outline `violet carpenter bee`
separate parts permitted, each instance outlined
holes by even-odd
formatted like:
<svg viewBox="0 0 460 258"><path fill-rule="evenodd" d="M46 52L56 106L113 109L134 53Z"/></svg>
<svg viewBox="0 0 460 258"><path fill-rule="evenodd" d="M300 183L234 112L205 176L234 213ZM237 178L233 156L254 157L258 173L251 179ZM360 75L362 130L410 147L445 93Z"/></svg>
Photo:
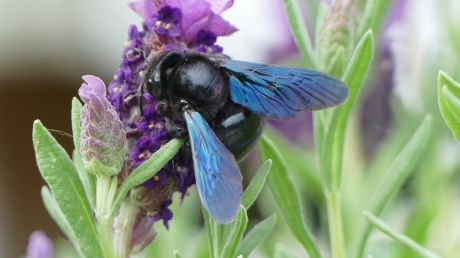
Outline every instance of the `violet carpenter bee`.
<svg viewBox="0 0 460 258"><path fill-rule="evenodd" d="M188 137L190 152L193 158L196 184L203 205L209 213L218 223L227 223L233 220L238 210L242 191L242 177L236 161L245 156L255 144L262 131L265 118L285 119L295 116L299 111L324 109L342 103L348 95L348 89L342 82L326 74L317 71L300 68L265 65L233 60L224 55L211 55L194 52L180 52L172 50L163 52L154 59L149 68L143 85L149 93L160 101L160 111L165 119L168 132L174 137Z"/></svg>

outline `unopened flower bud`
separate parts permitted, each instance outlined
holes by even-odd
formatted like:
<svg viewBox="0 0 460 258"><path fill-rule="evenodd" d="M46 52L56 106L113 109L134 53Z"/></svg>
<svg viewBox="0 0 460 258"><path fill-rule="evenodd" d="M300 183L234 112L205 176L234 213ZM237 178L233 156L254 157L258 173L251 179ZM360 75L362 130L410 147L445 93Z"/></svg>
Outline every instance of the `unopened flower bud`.
<svg viewBox="0 0 460 258"><path fill-rule="evenodd" d="M319 56L326 68L330 65L340 48L346 57L351 51L353 41L349 39L353 37L353 29L354 21L352 0L338 0L333 3L326 18L325 19L319 37L319 47L318 45ZM331 72L330 70L325 72Z"/></svg>
<svg viewBox="0 0 460 258"><path fill-rule="evenodd" d="M115 109L106 97L106 88L102 80L95 76L87 75L82 77L84 81L79 90L79 94L85 105L83 106L80 125L81 129L81 149L83 162L86 169L93 174L110 176L118 174L122 168L125 157L125 147L126 135L121 122Z"/></svg>

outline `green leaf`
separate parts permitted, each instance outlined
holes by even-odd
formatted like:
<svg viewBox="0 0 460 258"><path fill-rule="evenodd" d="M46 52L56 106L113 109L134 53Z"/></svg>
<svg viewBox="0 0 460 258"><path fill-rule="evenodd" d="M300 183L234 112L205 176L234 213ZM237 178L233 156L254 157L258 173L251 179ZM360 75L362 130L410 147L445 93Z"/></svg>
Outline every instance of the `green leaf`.
<svg viewBox="0 0 460 258"><path fill-rule="evenodd" d="M308 66L318 67L317 61L313 49L310 37L305 23L305 19L302 17L301 8L299 5L298 0L283 0L285 9L287 14L289 23L297 45L302 55Z"/></svg>
<svg viewBox="0 0 460 258"><path fill-rule="evenodd" d="M66 235L70 240L75 241L75 236L71 226L65 217L65 216L59 207L55 199L47 186L43 186L41 189L41 194L45 207L52 218Z"/></svg>
<svg viewBox="0 0 460 258"><path fill-rule="evenodd" d="M80 136L81 132L80 123L82 105L77 98L72 98L72 108L71 113L72 127L74 147L75 149L73 153L73 161L81 181L85 190L86 195L92 208L96 207L95 206L96 193L95 188L95 178L93 174L87 172L83 165L81 158L80 145Z"/></svg>
<svg viewBox="0 0 460 258"><path fill-rule="evenodd" d="M246 235L243 239L239 247L237 254L240 255L240 254L244 257L248 257L268 236L274 228L276 224L277 218L276 214L273 214L267 218L253 227Z"/></svg>
<svg viewBox="0 0 460 258"><path fill-rule="evenodd" d="M413 170L421 154L425 149L428 141L432 126L432 119L431 115L426 115L420 125L411 138L396 157L388 168L379 186L377 187L369 206L370 211L378 216L381 214L384 208L409 176ZM361 234L357 255L357 258L363 257L365 247L370 233L371 227L367 222Z"/></svg>
<svg viewBox="0 0 460 258"><path fill-rule="evenodd" d="M272 161L270 160L266 160L262 166L261 166L257 172L244 192L242 196L241 204L247 209L249 209L257 198L261 191L265 183L266 178L270 171L272 165Z"/></svg>
<svg viewBox="0 0 460 258"><path fill-rule="evenodd" d="M410 238L393 230L384 222L369 212L365 212L364 214L368 221L376 228L397 242L406 246L411 249L416 253L424 257L431 258L439 258L442 257L436 254L424 247L420 245L416 242Z"/></svg>
<svg viewBox="0 0 460 258"><path fill-rule="evenodd" d="M86 257L104 257L99 242L94 220L85 192L70 158L65 151L57 142L47 129L44 127L40 121L36 120L33 125L33 142L38 166L42 176L47 183L55 199L57 204L71 227L75 237L76 248L80 250Z"/></svg>
<svg viewBox="0 0 460 258"><path fill-rule="evenodd" d="M82 105L78 99L74 97L72 100L71 119L72 124L73 140L74 145L75 149L79 154L80 152L80 137L81 133L80 122L81 117Z"/></svg>
<svg viewBox="0 0 460 258"><path fill-rule="evenodd" d="M378 0L367 0L362 19L360 23L361 25L358 31L359 31L359 36L363 35L365 33L370 29L372 29L372 25L376 17L376 9L377 1L380 1Z"/></svg>
<svg viewBox="0 0 460 258"><path fill-rule="evenodd" d="M151 178L159 171L174 157L181 147L184 141L183 139L173 139L163 146L144 162L131 173L125 180L120 187L119 191L116 197L111 210L110 214L111 218L115 216L122 202L125 198L130 189L143 183L147 180Z"/></svg>
<svg viewBox="0 0 460 258"><path fill-rule="evenodd" d="M313 235L306 225L305 222L303 207L301 203L299 194L287 168L285 161L281 154L266 135L263 135L259 144L261 152L262 160L271 159L273 160L272 170L268 177L268 181L276 201L289 228L296 238L303 246L311 258L317 258L321 257L319 248L313 237Z"/></svg>
<svg viewBox="0 0 460 258"><path fill-rule="evenodd" d="M449 75L441 71L440 70L438 77L438 102L440 111L446 123L453 133L457 140L460 140L460 84L452 79Z"/></svg>
<svg viewBox="0 0 460 258"><path fill-rule="evenodd" d="M372 31L373 31L378 35L382 24L385 19L390 5L393 1L385 0L376 0L376 5L374 14L372 19L371 26Z"/></svg>
<svg viewBox="0 0 460 258"><path fill-rule="evenodd" d="M351 110L356 100L372 62L373 54L373 35L372 31L368 31L361 39L358 44L342 79L349 88L349 95L346 102L336 108L333 113L328 130L325 137L324 141L322 157L324 159L321 163L325 178L327 187L333 192L338 190L340 185L342 168L344 143L346 129Z"/></svg>
<svg viewBox="0 0 460 258"><path fill-rule="evenodd" d="M234 221L231 225L231 229L227 235L225 243L220 257L231 258L235 257L240 243L247 226L248 220L247 214L246 210L244 206L240 205L239 211Z"/></svg>

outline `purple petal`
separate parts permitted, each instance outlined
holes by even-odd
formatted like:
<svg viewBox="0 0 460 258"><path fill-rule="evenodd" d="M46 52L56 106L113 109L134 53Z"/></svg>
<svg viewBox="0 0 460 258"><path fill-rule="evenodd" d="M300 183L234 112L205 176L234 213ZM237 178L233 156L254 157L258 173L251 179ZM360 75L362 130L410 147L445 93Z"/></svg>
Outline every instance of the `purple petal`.
<svg viewBox="0 0 460 258"><path fill-rule="evenodd" d="M146 19L150 17L157 12L157 7L154 2L155 1L149 0L139 0L129 3L130 8L140 15L143 19Z"/></svg>
<svg viewBox="0 0 460 258"><path fill-rule="evenodd" d="M218 36L222 36L229 35L237 31L237 28L232 25L221 17L222 16L214 15L210 18L208 28L211 32L212 31L218 35Z"/></svg>
<svg viewBox="0 0 460 258"><path fill-rule="evenodd" d="M84 81L79 90L79 94L82 99L85 103L89 101L91 99L91 95L95 95L101 97L106 96L106 88L104 82L99 78L95 76L91 75L86 75L81 77Z"/></svg>
<svg viewBox="0 0 460 258"><path fill-rule="evenodd" d="M219 14L228 9L233 5L234 1L235 0L210 0L211 8L214 13Z"/></svg>
<svg viewBox="0 0 460 258"><path fill-rule="evenodd" d="M27 253L26 258L51 258L53 249L52 243L50 239L41 231L34 231L29 238L29 243L27 249Z"/></svg>
<svg viewBox="0 0 460 258"><path fill-rule="evenodd" d="M188 42L192 41L195 37L198 31L205 28L208 23L209 18L212 14L211 7L209 3L204 1L198 0L190 0L188 1L184 1L182 5L183 15L181 26L182 26L183 36Z"/></svg>

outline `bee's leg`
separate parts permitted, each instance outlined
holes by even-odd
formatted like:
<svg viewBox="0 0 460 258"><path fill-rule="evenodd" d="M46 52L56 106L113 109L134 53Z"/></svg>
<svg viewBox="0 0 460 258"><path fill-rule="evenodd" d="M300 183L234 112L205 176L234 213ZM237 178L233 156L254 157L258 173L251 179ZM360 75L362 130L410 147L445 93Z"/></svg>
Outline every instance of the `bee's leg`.
<svg viewBox="0 0 460 258"><path fill-rule="evenodd" d="M183 138L187 136L187 131L184 126L181 126L175 123L172 119L166 118L165 117L165 122L166 128L170 136L176 138Z"/></svg>

